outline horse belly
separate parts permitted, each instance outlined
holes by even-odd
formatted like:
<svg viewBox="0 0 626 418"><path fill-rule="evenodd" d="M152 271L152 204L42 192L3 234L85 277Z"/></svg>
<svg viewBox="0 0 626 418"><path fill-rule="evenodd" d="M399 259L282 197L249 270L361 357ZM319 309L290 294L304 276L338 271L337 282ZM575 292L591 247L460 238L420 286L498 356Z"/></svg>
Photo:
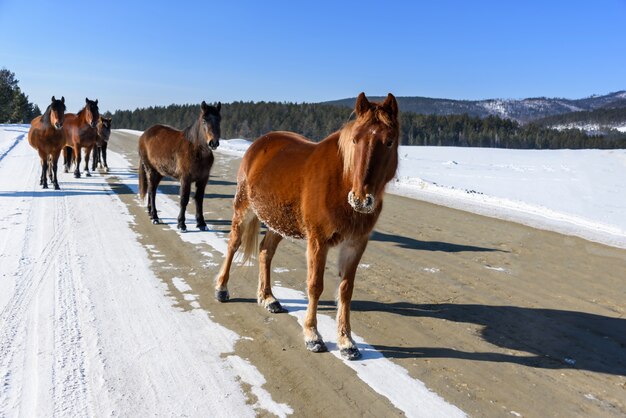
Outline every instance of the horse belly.
<svg viewBox="0 0 626 418"><path fill-rule="evenodd" d="M301 217L299 207L297 204L291 202L273 198L270 196L254 196L253 194L251 201L252 208L259 219L271 230L284 237L298 239L305 238L306 234L301 225Z"/></svg>

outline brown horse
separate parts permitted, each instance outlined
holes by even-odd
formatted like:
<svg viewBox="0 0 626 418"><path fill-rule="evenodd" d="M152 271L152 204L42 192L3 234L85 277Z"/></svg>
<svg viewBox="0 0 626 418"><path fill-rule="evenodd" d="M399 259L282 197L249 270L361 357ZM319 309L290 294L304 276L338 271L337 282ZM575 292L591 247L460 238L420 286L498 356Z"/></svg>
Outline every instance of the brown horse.
<svg viewBox="0 0 626 418"><path fill-rule="evenodd" d="M319 298L323 290L323 276L329 247L340 245L339 264L340 284L338 294L338 346L343 357L352 360L360 357L360 352L351 337L350 318L350 306L357 267L382 208L384 186L395 176L398 160L397 152L399 137L398 109L395 97L389 93L384 103L370 103L362 92L357 98L355 110L356 118L321 142L316 144L299 135L289 132L272 132L255 140L244 156L238 174L238 182L227 254L216 283L216 299L224 303L230 298L227 285L234 255L243 241L245 261L255 252L260 220L269 228L260 245L258 302L272 313L285 312L280 303L272 294L270 279L271 260L282 237L307 238L307 272L308 305L303 328L306 348L314 353L328 350L317 328L316 312Z"/></svg>
<svg viewBox="0 0 626 418"><path fill-rule="evenodd" d="M52 95L51 103L47 108L43 115L39 116L32 120L28 135L28 140L30 145L37 150L41 160L42 171L41 173L40 184L44 189L48 188L46 176L48 174L53 185L56 190L60 189L57 177L57 165L60 154L65 144L65 138L63 130L63 126L65 117L65 101L63 96L59 101Z"/></svg>
<svg viewBox="0 0 626 418"><path fill-rule="evenodd" d="M86 176L91 176L88 165L90 153L97 141L97 132L96 128L99 117L98 100L93 101L86 98L86 102L85 107L76 114L67 114L65 120L64 128L66 139L66 145L64 158L65 172L69 172L73 158L77 164L74 173L74 177L79 178L81 177L79 166L81 162L81 155L80 150L85 147L85 165L84 170Z"/></svg>
<svg viewBox="0 0 626 418"><path fill-rule="evenodd" d="M107 149L110 136L112 119L100 116L97 127L97 139L92 161L92 171L95 171L98 165L108 173L109 170L107 162Z"/></svg>
<svg viewBox="0 0 626 418"><path fill-rule="evenodd" d="M201 105L201 111L197 120L183 131L168 126L158 125L153 126L144 132L139 139L139 190L142 201L148 193L147 209L154 225L159 223L155 201L156 190L163 176L170 176L180 181L180 210L178 218L178 227L182 232L186 232L185 217L186 207L189 201L191 183L195 182L196 190L194 197L195 202L197 227L203 231L207 230L206 224L203 213L203 201L205 189L214 159L211 149L216 149L219 145L221 114L221 102L214 106L209 106L203 101Z"/></svg>

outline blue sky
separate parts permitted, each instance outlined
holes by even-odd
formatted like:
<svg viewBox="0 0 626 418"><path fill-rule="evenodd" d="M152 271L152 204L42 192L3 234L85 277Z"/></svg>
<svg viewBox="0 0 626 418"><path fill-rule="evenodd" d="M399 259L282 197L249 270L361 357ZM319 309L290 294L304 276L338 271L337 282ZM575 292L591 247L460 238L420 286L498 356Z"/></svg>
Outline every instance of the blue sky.
<svg viewBox="0 0 626 418"><path fill-rule="evenodd" d="M86 97L99 99L101 111L203 101L272 101L315 102L356 96L361 91L374 95L421 96L462 99L548 97L578 98L626 89L626 0L572 1L358 1L324 1L308 2L286 1L123 1L94 2L78 1L0 0L0 65L14 72L28 98L44 109L52 95L65 96L70 111L80 110Z"/></svg>

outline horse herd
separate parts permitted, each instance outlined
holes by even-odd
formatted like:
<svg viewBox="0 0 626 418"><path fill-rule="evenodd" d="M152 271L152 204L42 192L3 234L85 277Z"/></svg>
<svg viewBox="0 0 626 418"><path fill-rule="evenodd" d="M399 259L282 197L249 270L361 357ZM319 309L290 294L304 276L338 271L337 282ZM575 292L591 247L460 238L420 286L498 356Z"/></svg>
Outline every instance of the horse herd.
<svg viewBox="0 0 626 418"><path fill-rule="evenodd" d="M368 242L370 234L382 210L385 185L394 177L398 162L399 128L397 100L390 93L382 103L370 102L363 92L357 98L352 120L320 142L315 143L296 133L280 131L267 133L254 141L245 154L239 167L231 229L226 256L215 282L215 299L225 303L231 298L227 286L234 255L243 244L244 261L256 254L259 261L257 302L272 313L286 312L272 293L270 275L272 258L281 239L307 239L307 282L308 304L303 327L305 346L311 352L325 352L327 348L317 328L317 306L324 287L323 282L327 254L331 247L339 246L339 286L337 300L337 345L343 358L350 360L358 359L362 355L351 336L350 307L357 267ZM159 224L155 198L157 188L164 175L180 180L180 209L177 228L186 232L185 213L189 199L191 184L195 183L196 226L203 231L207 229L202 207L205 188L214 159L213 152L219 145L221 113L221 102L214 106L202 102L199 116L192 125L181 131L164 125L155 125L144 132L139 139L139 192L142 199L147 195L147 209L153 224ZM33 120L28 138L30 143L39 152L42 167L41 185L47 189L46 174L58 190L57 163L61 150L66 147L65 163L67 171L74 155L76 163L75 176L80 177L80 149L85 148L85 173L89 176L88 164L91 151L96 147L102 148L106 167L106 145L110 131L111 120L99 116L97 101L86 100L85 107L75 115L65 113L64 98L57 100L52 96L52 102L43 115ZM261 222L267 227L263 240L257 245Z"/></svg>

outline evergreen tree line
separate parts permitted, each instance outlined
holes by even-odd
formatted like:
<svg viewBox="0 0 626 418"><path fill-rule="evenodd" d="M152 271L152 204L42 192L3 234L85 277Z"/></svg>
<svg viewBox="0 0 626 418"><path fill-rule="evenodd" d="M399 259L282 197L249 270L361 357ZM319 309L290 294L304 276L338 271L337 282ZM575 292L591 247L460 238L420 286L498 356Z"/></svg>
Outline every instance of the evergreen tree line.
<svg viewBox="0 0 626 418"><path fill-rule="evenodd" d="M539 124L545 126L550 126L570 124L574 123L591 124L598 124L601 126L606 126L622 124L626 124L626 107L619 107L617 108L602 108L591 111L581 111L568 113L560 115L556 115L540 119L536 121Z"/></svg>
<svg viewBox="0 0 626 418"><path fill-rule="evenodd" d="M5 68L0 69L0 123L30 123L32 119L42 114L39 107L28 100L28 96L23 93L18 85L19 81L15 78L15 74Z"/></svg>
<svg viewBox="0 0 626 418"><path fill-rule="evenodd" d="M522 125L514 121L494 116L484 118L461 115L422 115L409 112L401 112L401 144L407 145L463 146L526 149L537 149L626 148L626 134L613 133L606 135L591 136L577 129L559 131L536 124ZM344 107L324 104L261 102L235 102L222 105L222 117L221 132L223 138L237 138L254 139L272 130L286 130L296 132L314 140L319 141L343 126L351 116L351 110ZM155 124L166 124L181 129L192 124L199 114L199 105L186 104L128 110L118 110L112 115L114 127L143 130Z"/></svg>

